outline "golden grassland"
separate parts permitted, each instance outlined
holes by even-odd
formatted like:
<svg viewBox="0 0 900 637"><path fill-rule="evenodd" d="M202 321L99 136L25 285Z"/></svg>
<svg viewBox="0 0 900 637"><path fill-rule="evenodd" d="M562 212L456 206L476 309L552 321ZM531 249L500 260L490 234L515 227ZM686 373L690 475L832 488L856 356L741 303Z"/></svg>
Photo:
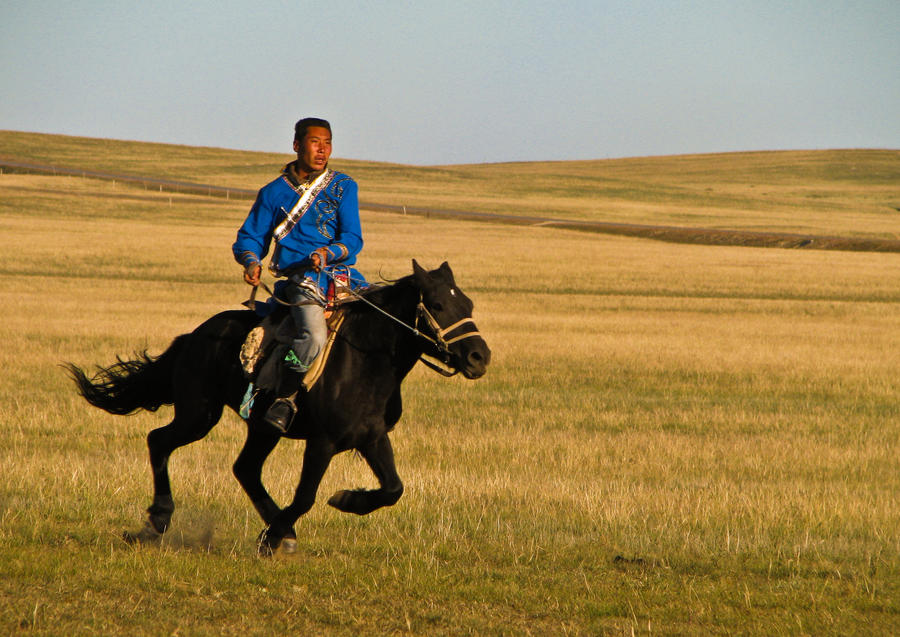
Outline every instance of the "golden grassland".
<svg viewBox="0 0 900 637"><path fill-rule="evenodd" d="M360 183L361 199L370 203L589 221L793 233L863 238L900 239L900 150L835 150L741 153L560 162L508 163L425 167L334 159L331 166L348 172ZM144 177L157 177L254 190L271 179L291 155L0 131L0 158ZM340 157L340 135L335 142Z"/></svg>
<svg viewBox="0 0 900 637"><path fill-rule="evenodd" d="M348 453L336 459L322 484L320 503L299 523L299 553L270 560L256 558L254 540L262 524L229 471L244 438L240 419L229 413L204 441L175 452L171 466L177 509L172 530L161 546L129 548L118 537L123 528L136 529L152 493L144 439L149 429L167 423L172 409L122 418L91 409L79 398L58 363L105 364L142 348L158 354L170 340L219 310L237 307L247 293L228 249L248 204L150 192L120 184L66 177L4 175L0 177L0 234L11 255L1 263L0 298L7 309L0 333L0 431L0 631L16 634L560 634L890 634L900 617L900 255L680 245L535 227L513 227L365 213L362 269L372 278L406 275L413 257L432 268L447 259L476 305L475 317L494 352L488 376L473 382L416 369L404 385L405 414L392 437L406 492L397 505L360 519L325 507L323 499L339 488L375 485L364 463ZM302 444L288 441L275 450L263 478L281 503L290 497L299 475ZM814 225L799 208L795 223Z"/></svg>

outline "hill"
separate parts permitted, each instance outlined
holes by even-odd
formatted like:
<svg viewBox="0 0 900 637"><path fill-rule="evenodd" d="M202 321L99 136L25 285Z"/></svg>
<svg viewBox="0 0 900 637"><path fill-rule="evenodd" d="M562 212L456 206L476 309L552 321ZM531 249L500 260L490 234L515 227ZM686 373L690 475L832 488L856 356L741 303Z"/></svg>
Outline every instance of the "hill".
<svg viewBox="0 0 900 637"><path fill-rule="evenodd" d="M900 241L900 150L826 150L734 153L559 162L533 162L421 167L333 158L332 166L350 173L360 184L361 199L367 204L426 208L586 222L602 222L626 229L631 225L703 229L707 232L778 233L872 240ZM0 131L0 160L14 160L120 174L177 180L254 190L269 180L292 155L4 131Z"/></svg>

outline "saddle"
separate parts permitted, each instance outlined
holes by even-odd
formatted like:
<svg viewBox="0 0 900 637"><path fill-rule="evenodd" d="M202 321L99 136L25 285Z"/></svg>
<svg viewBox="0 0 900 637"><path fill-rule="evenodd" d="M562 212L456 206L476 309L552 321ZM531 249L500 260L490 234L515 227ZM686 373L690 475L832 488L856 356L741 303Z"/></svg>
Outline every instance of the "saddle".
<svg viewBox="0 0 900 637"><path fill-rule="evenodd" d="M274 293L263 284L263 288L270 294L270 298L262 303L255 300L258 288L254 286L250 298L243 304L265 318L249 332L241 349L240 358L245 376L251 381L251 385L261 390L273 390L277 387L283 366L279 364L290 350L290 346L297 331L287 305L279 304ZM352 301L349 283L349 269L336 270L329 283L326 295L325 318L329 334L325 346L313 362L301 382L302 387L308 392L321 375L344 315L341 306Z"/></svg>
<svg viewBox="0 0 900 637"><path fill-rule="evenodd" d="M245 377L258 389L269 390L277 387L282 360L289 349L297 330L287 306L278 306L248 333L240 352L240 358ZM331 311L326 313L326 323L329 333L326 343L302 379L301 384L306 391L310 390L321 375L345 315L344 307L336 307Z"/></svg>

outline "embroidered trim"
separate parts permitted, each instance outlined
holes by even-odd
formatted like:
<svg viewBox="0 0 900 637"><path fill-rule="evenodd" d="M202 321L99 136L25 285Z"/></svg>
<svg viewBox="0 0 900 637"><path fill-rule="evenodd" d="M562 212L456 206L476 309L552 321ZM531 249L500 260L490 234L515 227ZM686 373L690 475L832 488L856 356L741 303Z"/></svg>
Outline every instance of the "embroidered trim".
<svg viewBox="0 0 900 637"><path fill-rule="evenodd" d="M309 208L320 192L328 186L335 176L335 171L328 169L308 186L282 222L276 228L273 234L275 241L279 242L287 236L295 225L299 221Z"/></svg>
<svg viewBox="0 0 900 637"><path fill-rule="evenodd" d="M247 266L253 263L259 263L259 258L251 251L243 251L239 256L239 262L246 267Z"/></svg>
<svg viewBox="0 0 900 637"><path fill-rule="evenodd" d="M344 259L349 255L349 251L347 247L340 243L335 243L328 247L339 251L339 255L331 259L333 261L340 261Z"/></svg>
<svg viewBox="0 0 900 637"><path fill-rule="evenodd" d="M342 201L346 182L353 181L346 175L342 175L330 184L330 196L324 197L316 201L315 206L317 214L315 222L318 233L331 242L334 238L329 229L329 227L335 219L337 215L337 211Z"/></svg>

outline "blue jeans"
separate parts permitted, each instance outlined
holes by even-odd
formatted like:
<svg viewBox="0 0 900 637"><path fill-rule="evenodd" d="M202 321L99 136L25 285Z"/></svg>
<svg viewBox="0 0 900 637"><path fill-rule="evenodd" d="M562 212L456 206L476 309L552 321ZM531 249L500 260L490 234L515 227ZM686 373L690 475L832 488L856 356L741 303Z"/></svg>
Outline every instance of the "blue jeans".
<svg viewBox="0 0 900 637"><path fill-rule="evenodd" d="M293 370L299 372L306 372L326 343L327 337L327 328L324 313L324 308L319 297L312 291L292 280L285 286L283 293L285 300L293 304L304 303L300 305L291 305L290 312L297 329L297 334L292 343L292 350L299 361L289 365Z"/></svg>

